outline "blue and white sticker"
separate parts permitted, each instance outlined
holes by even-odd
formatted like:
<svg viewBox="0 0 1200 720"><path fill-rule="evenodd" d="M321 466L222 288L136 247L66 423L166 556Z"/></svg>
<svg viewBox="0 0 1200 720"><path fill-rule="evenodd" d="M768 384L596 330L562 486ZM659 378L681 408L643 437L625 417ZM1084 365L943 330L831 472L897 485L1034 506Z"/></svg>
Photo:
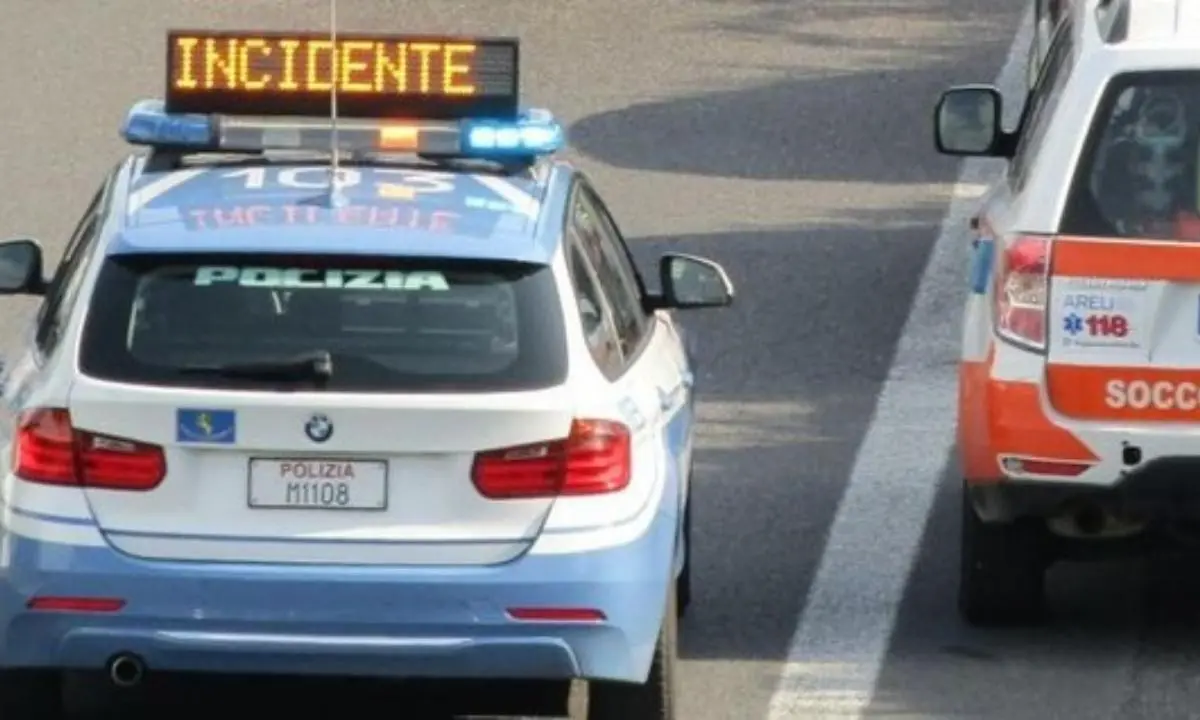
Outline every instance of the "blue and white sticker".
<svg viewBox="0 0 1200 720"><path fill-rule="evenodd" d="M1054 282L1053 297L1055 309L1051 331L1057 339L1056 345L1060 350L1093 351L1100 349L1130 351L1141 354L1147 351L1150 311L1154 304L1148 296L1148 283L1135 281L1117 281L1095 278L1057 278Z"/></svg>
<svg viewBox="0 0 1200 720"><path fill-rule="evenodd" d="M972 294L982 295L986 294L992 274L992 267L994 252L994 241L987 237L980 237L976 243L971 256L969 272L969 280Z"/></svg>
<svg viewBox="0 0 1200 720"><path fill-rule="evenodd" d="M236 443L237 433L236 412L228 409L209 409L179 408L176 413L176 422L177 428L176 441L182 443L231 444Z"/></svg>

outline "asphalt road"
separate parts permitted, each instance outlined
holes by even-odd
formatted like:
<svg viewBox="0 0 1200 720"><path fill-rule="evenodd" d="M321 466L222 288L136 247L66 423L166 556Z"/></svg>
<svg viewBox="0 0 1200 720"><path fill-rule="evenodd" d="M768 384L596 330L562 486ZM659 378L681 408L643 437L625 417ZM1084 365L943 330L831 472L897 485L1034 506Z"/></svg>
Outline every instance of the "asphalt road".
<svg viewBox="0 0 1200 720"><path fill-rule="evenodd" d="M702 424L696 479L695 605L682 630L684 714L688 720L733 720L841 717L1144 718L1196 717L1200 690L1193 674L1200 589L1190 566L1146 562L1056 570L1052 579L1056 618L1038 630L983 633L966 629L953 614L958 493L948 449L968 199L951 202L960 167L932 152L928 116L938 90L951 83L993 80L1004 61L1024 9L1020 0L461 0L343 0L343 29L516 34L523 40L524 92L569 120L574 157L591 173L644 259L668 248L707 255L724 262L741 291L736 309L687 319L698 338ZM0 6L0 89L6 99L0 143L0 234L34 234L56 254L93 187L123 151L115 130L131 101L162 92L163 31L169 27L324 28L325 2L264 0L5 0ZM272 683L258 697L283 715L285 699L300 695L297 707L360 702L359 717L409 717L406 707L371 689L359 700L355 688ZM160 717L205 703L216 713L240 709L247 700L214 688L159 707ZM0 333L14 339L32 305L26 301L4 301ZM960 196L995 168L971 164Z"/></svg>

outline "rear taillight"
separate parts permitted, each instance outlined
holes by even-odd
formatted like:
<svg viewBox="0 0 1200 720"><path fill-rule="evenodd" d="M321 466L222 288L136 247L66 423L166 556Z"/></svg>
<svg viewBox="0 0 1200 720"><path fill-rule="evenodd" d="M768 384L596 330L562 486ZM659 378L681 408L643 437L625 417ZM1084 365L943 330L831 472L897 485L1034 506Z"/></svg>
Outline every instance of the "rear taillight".
<svg viewBox="0 0 1200 720"><path fill-rule="evenodd" d="M15 475L28 482L57 485L69 485L120 490L149 490L158 486L165 476L166 464L162 447L73 429L68 410L53 408L39 408L26 411L21 415L13 448L13 466Z"/></svg>
<svg viewBox="0 0 1200 720"><path fill-rule="evenodd" d="M628 427L613 421L575 419L567 438L563 439L482 452L476 455L472 469L472 480L481 494L492 499L513 499L604 494L621 490L628 486L631 473L631 439Z"/></svg>
<svg viewBox="0 0 1200 720"><path fill-rule="evenodd" d="M526 622L576 623L598 623L606 620L606 615L600 610L588 608L558 607L528 607L524 608L510 608L505 612L511 619Z"/></svg>
<svg viewBox="0 0 1200 720"><path fill-rule="evenodd" d="M126 604L123 599L117 598L83 597L67 596L38 596L30 599L27 603L27 607L32 610L68 612L88 612L99 613L116 612L122 609Z"/></svg>
<svg viewBox="0 0 1200 720"><path fill-rule="evenodd" d="M998 257L995 293L995 324L997 335L1017 345L1039 351L1045 350L1046 316L1046 302L1048 282L1050 238L1046 237L1024 235L1007 239Z"/></svg>

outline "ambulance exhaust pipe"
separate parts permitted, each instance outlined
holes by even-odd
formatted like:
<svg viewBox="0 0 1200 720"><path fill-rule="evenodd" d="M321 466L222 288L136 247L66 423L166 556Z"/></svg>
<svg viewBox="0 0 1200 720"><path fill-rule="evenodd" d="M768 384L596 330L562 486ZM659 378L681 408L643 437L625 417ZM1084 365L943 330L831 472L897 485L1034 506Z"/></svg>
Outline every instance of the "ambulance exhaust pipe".
<svg viewBox="0 0 1200 720"><path fill-rule="evenodd" d="M1082 503L1075 510L1072 516L1076 527L1080 534L1087 536L1093 536L1101 534L1107 525L1108 518L1106 513L1096 503Z"/></svg>
<svg viewBox="0 0 1200 720"><path fill-rule="evenodd" d="M141 658L133 654L121 654L111 660L108 667L109 677L114 686L121 688L132 688L140 685L145 675L145 665Z"/></svg>
<svg viewBox="0 0 1200 720"><path fill-rule="evenodd" d="M1143 531L1147 525L1147 521L1140 518L1123 516L1095 501L1083 500L1067 506L1058 514L1048 519L1048 528L1056 535L1067 538L1090 539L1112 539L1130 537Z"/></svg>

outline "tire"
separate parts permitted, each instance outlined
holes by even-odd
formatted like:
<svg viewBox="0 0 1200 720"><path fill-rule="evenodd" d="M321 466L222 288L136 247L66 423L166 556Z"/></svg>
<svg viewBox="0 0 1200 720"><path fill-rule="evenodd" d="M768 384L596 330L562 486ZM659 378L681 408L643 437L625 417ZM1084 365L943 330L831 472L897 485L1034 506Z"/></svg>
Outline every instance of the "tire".
<svg viewBox="0 0 1200 720"><path fill-rule="evenodd" d="M689 495L684 511L683 528L683 547L685 555L683 565L675 584L676 604L676 613L678 618L683 618L691 602L692 588L691 571L693 546L691 528L692 500Z"/></svg>
<svg viewBox="0 0 1200 720"><path fill-rule="evenodd" d="M596 681L588 684L586 720L676 720L677 640L677 599L673 590L669 593L668 602L650 671L646 681L640 684Z"/></svg>
<svg viewBox="0 0 1200 720"><path fill-rule="evenodd" d="M982 627L1033 623L1041 619L1044 610L1045 574L1048 565L1047 534L1043 524L1035 519L1020 519L1011 523L985 523L977 516L964 486L962 510L960 581L958 599L959 613L968 624Z"/></svg>
<svg viewBox="0 0 1200 720"><path fill-rule="evenodd" d="M63 720L66 716L63 700L63 691L59 674L53 671L33 670L1 670L0 675L0 720Z"/></svg>

